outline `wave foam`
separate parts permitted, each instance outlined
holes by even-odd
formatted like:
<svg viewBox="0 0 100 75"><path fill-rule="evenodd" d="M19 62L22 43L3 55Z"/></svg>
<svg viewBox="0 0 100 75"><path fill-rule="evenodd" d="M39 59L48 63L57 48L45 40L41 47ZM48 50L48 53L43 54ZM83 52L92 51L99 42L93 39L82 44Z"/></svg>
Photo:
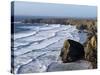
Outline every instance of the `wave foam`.
<svg viewBox="0 0 100 75"><path fill-rule="evenodd" d="M63 25L57 24L59 25L53 24L49 25L49 24L47 25L32 27L34 28L30 31L23 33L25 32L21 33L15 33L14 36L14 49L13 47L14 52L14 56L17 56L14 59L15 63L13 64L15 64L15 68L19 69L18 70L17 74L18 73L33 72L41 72L46 71L47 68L49 64L51 64L53 62L57 61L57 60L59 56L60 50L63 45L64 40L67 39L71 39L79 42L80 40L80 36L83 34L79 34L78 31L75 26L67 25ZM33 61L34 59L38 61ZM30 70L32 69L32 71L28 71ZM82 41L85 39L81 40ZM18 66L20 67L17 67Z"/></svg>

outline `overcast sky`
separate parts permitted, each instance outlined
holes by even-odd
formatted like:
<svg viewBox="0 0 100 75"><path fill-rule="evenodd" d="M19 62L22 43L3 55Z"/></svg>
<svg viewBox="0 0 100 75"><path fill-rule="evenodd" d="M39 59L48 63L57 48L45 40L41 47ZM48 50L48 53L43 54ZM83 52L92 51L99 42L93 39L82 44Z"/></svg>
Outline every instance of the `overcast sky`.
<svg viewBox="0 0 100 75"><path fill-rule="evenodd" d="M89 17L96 17L97 15L97 7L95 6L79 5L74 5L62 4L58 4L44 3L39 3L29 2L25 2L15 1L14 4L14 15L18 15L33 16L50 16L65 17L84 17L82 18Z"/></svg>

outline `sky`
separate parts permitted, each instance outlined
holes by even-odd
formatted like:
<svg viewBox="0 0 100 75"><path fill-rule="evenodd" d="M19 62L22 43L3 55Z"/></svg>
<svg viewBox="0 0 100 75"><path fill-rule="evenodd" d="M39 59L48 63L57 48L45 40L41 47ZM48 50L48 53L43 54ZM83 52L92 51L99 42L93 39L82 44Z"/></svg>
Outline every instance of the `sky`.
<svg viewBox="0 0 100 75"><path fill-rule="evenodd" d="M29 2L15 1L14 4L14 15L29 16L48 16L63 17L80 17L84 18L88 17L93 18L97 16L97 7L95 6L79 5L75 5L65 4L59 4L47 3L43 3Z"/></svg>

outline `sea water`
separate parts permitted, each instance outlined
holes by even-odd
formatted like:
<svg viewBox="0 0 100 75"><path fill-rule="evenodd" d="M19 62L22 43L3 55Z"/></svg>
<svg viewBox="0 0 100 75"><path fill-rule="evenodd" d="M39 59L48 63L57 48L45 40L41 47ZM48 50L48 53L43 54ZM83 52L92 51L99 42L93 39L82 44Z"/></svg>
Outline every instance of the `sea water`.
<svg viewBox="0 0 100 75"><path fill-rule="evenodd" d="M76 29L76 26L67 25L55 24L37 24L39 23L35 24L25 23L16 22L12 25L14 25L14 33L11 35L15 37L12 37L13 43L15 45L12 45L12 54L13 60L14 62L12 63L14 68L14 73L28 73L41 72L45 72L47 70L48 66L49 65L54 62L58 62L58 60L60 53L61 49L63 45L64 40L69 39L71 39L77 41L81 43L85 43L84 42L86 39L86 33L82 32L81 33L77 32L80 31Z"/></svg>

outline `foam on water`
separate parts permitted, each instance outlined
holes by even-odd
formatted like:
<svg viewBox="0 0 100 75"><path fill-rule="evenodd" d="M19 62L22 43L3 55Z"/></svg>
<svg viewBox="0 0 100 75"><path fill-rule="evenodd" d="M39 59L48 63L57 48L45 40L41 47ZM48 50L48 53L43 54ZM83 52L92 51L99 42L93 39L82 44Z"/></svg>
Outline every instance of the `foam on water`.
<svg viewBox="0 0 100 75"><path fill-rule="evenodd" d="M12 36L14 36L14 40L25 37L30 36L36 34L36 31L29 31L29 32L17 33Z"/></svg>
<svg viewBox="0 0 100 75"><path fill-rule="evenodd" d="M86 39L82 39L81 41L82 35L80 39L80 35L81 35L83 34L79 34L78 31L75 26L68 25L52 24L45 24L47 25L33 27L32 29L30 26L31 30L26 32L16 33L14 35L14 48L12 49L14 53L14 56L16 56L14 59L14 67L16 71L14 72L17 73L23 73L38 72L42 72L46 71L47 68L49 64L51 64L53 62L57 62L58 56L59 58L60 51L63 45L64 40L67 39L72 39L79 42L84 40ZM24 27L26 28L27 26L23 26L24 29Z"/></svg>

